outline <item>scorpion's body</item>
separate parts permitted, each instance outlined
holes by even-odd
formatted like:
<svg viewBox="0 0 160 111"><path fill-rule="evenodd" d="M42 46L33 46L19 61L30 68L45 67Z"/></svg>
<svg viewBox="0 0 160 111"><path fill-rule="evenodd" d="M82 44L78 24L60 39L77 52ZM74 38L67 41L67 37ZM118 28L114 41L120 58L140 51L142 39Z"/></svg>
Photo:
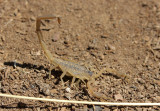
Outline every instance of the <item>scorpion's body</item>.
<svg viewBox="0 0 160 111"><path fill-rule="evenodd" d="M77 63L65 60L60 59L53 57L49 50L48 50L42 35L41 29L40 31L41 20L46 19L52 19L57 18L59 24L60 22L60 18L55 16L51 16L49 17L38 17L36 23L36 30L39 40L40 43L42 48L44 51L47 58L49 59L50 63L54 65L54 68L58 68L59 69L63 72L61 76L60 77L62 83L64 86L64 83L62 78L66 75L68 76L72 76L73 77L71 85L72 86L76 78L77 78L83 81L84 83L85 81L83 80L88 80L87 85L89 93L94 96L98 98L107 98L99 94L93 92L93 91L90 84L92 83L90 82L94 82L94 79L100 76L104 70L109 72L111 73L115 73L115 71L111 69L110 68L101 70L98 74L96 74L92 72L85 67L80 65ZM124 77L125 76L121 74L121 75L118 76ZM50 69L50 73L49 78L51 75L51 71Z"/></svg>
<svg viewBox="0 0 160 111"><path fill-rule="evenodd" d="M65 74L68 76L73 76L80 79L85 80L89 80L89 79L94 73L89 70L85 67L84 66L80 66L79 64L73 62L62 60L63 59L54 58L54 62L58 64L59 64L59 68L62 70L66 70L66 72L69 72Z"/></svg>

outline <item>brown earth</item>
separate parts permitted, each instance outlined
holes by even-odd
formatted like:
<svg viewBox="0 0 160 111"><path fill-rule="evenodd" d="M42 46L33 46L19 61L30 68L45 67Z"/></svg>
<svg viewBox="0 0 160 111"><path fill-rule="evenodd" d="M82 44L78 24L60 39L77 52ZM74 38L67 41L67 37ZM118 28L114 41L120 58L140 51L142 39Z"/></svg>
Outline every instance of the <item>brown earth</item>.
<svg viewBox="0 0 160 111"><path fill-rule="evenodd" d="M76 61L80 64L88 64L88 67L95 68L95 72L96 72L105 67L117 70L117 71L127 75L130 78L128 82L120 78L115 77L110 74L104 73L101 77L97 78L94 84L93 83L95 92L100 92L109 97L108 102L160 102L160 0L74 0L25 0L0 0L0 92L8 94L29 96L34 97L41 97L72 100L102 101L87 94L87 87L82 83L76 87L72 87L70 93L66 91L67 86L68 88L72 78L64 77L65 87L62 87L60 80L60 76L63 72L52 70L52 78L50 81L48 78L49 69L50 65L43 52L41 49L35 30L36 16L55 15L61 17L61 25L58 25L57 20L49 20L43 21L42 27L45 40L49 49L55 57L61 58L65 58ZM93 110L92 105L69 104L63 103L56 103L17 99L0 97L0 110L36 110L34 111L45 110ZM96 106L96 110L117 111L149 111L160 110L160 107L118 107Z"/></svg>

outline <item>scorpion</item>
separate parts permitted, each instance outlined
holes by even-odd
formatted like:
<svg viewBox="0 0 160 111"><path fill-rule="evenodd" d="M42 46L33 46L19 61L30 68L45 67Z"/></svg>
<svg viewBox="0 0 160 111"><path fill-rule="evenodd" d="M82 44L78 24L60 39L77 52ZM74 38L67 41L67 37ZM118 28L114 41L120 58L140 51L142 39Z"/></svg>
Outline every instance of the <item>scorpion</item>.
<svg viewBox="0 0 160 111"><path fill-rule="evenodd" d="M91 85L95 80L95 78L97 78L102 75L102 74L105 70L107 72L116 74L116 76L126 78L126 75L124 74L120 74L116 71L114 69L108 68L101 69L99 73L95 74L84 66L80 65L77 63L67 60L60 59L52 56L51 52L48 50L46 45L40 28L42 19L43 20L50 19L57 19L57 20L60 25L61 21L60 17L54 16L40 16L42 17L37 17L36 22L36 32L38 36L39 42L45 55L51 64L53 64L53 66L49 71L49 79L51 76L51 69L55 69L56 68L62 71L62 75L60 76L60 80L61 80L63 87L64 85L63 77L65 76L69 76L73 77L72 79L71 86L72 88L74 81L75 83L76 78L77 78L83 82L85 83L88 88L88 93L92 96L101 99L101 98L106 99L108 98L103 95L97 92L97 93L92 90L93 89ZM85 80L86 81L87 79L87 84L86 84Z"/></svg>

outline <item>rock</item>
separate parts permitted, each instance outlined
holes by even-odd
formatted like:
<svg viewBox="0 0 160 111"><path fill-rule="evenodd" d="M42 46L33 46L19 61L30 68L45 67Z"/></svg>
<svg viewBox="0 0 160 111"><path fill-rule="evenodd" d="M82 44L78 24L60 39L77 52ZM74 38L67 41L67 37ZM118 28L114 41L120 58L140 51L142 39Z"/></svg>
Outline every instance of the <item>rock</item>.
<svg viewBox="0 0 160 111"><path fill-rule="evenodd" d="M115 95L114 96L115 100L117 101L121 100L119 101L123 101L123 98L121 94L117 94Z"/></svg>
<svg viewBox="0 0 160 111"><path fill-rule="evenodd" d="M65 97L69 100L71 99L71 93L65 93Z"/></svg>
<svg viewBox="0 0 160 111"><path fill-rule="evenodd" d="M55 33L52 38L53 43L54 42L58 41L60 37L60 33Z"/></svg>
<svg viewBox="0 0 160 111"><path fill-rule="evenodd" d="M64 90L66 90L66 92L70 93L71 91L72 90L68 87Z"/></svg>
<svg viewBox="0 0 160 111"><path fill-rule="evenodd" d="M141 78L137 78L137 82L141 84L144 84L146 82Z"/></svg>
<svg viewBox="0 0 160 111"><path fill-rule="evenodd" d="M45 95L45 96L49 96L50 94L50 89L49 91L50 87L49 84L44 83L40 82L35 81L37 82L36 83L39 88L39 92Z"/></svg>
<svg viewBox="0 0 160 111"><path fill-rule="evenodd" d="M157 103L158 102L160 102L160 96L156 96Z"/></svg>

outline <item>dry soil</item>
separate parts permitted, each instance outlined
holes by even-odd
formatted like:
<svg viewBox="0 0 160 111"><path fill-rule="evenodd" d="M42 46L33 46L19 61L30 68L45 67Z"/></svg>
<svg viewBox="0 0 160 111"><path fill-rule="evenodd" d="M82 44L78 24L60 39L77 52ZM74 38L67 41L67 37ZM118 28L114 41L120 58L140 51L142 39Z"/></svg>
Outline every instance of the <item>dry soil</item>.
<svg viewBox="0 0 160 111"><path fill-rule="evenodd" d="M123 102L160 102L160 0L0 0L0 92L8 94L50 98L63 99L69 100L94 101ZM61 16L61 24L59 25L56 20L44 20L42 23L42 29L45 40L49 50L52 52L53 56L61 59L66 58L70 60L73 60L82 65L87 64L88 69L93 69L96 74L100 69L109 68L116 70L118 73L125 74L130 78L126 82L123 78L119 78L114 74L108 72L104 72L103 75L96 79L95 83L93 84L93 90L96 92L102 93L110 99L106 100L101 100L90 96L87 92L87 88L83 82L75 87L70 87L72 78L68 77L64 77L65 87L62 87L60 79L62 72L54 69L52 71L52 78L50 81L48 78L49 69L51 65L45 56L40 46L35 30L36 20L37 16L45 16L49 15ZM2 97L0 97L0 110L32 110L36 111L57 110L86 110L93 111L93 105L68 104L64 103L56 103L37 101L25 100ZM160 110L160 107L156 106L152 107L118 107L94 106L97 111L103 110L110 111L151 111ZM68 86L70 88L70 92L65 91Z"/></svg>

